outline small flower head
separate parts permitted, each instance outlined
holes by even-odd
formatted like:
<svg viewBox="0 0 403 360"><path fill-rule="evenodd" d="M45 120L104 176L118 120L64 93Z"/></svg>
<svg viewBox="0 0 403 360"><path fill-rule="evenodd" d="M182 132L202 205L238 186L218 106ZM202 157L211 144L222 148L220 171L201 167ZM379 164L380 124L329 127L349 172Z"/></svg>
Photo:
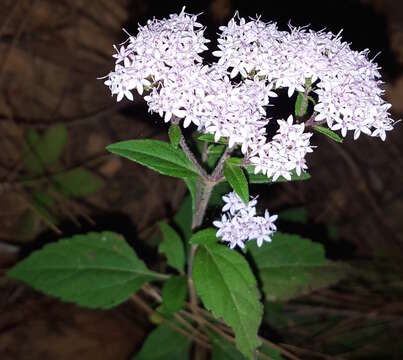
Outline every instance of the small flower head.
<svg viewBox="0 0 403 360"><path fill-rule="evenodd" d="M244 203L234 191L222 197L225 203L222 211L223 213L220 221L214 221L213 225L218 228L216 236L222 239L220 240L227 243L231 249L237 247L244 248L246 241L256 240L259 247L265 242L270 242L273 234L276 230L275 222L278 215L270 215L266 209L264 216L257 216L256 211L257 199L250 200L248 204Z"/></svg>

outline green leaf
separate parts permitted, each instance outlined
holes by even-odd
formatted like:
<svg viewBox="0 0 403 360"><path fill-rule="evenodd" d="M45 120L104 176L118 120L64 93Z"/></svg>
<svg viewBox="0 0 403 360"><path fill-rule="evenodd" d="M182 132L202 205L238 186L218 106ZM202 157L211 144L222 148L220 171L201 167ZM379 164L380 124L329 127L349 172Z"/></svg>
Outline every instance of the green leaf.
<svg viewBox="0 0 403 360"><path fill-rule="evenodd" d="M297 117L301 117L305 115L307 111L308 100L307 102L306 100L303 109L302 106L304 99L304 92L299 92L297 98L295 105L295 114Z"/></svg>
<svg viewBox="0 0 403 360"><path fill-rule="evenodd" d="M342 143L343 141L342 137L341 137L336 133L328 128L322 126L316 125L312 127L314 130L325 135L331 139L337 142Z"/></svg>
<svg viewBox="0 0 403 360"><path fill-rule="evenodd" d="M228 144L228 140L226 138L222 137L216 142L213 134L203 134L198 137L199 140L204 141L211 143L224 144L224 145Z"/></svg>
<svg viewBox="0 0 403 360"><path fill-rule="evenodd" d="M197 170L192 163L181 150L173 148L169 143L156 140L130 140L116 143L108 146L106 150L141 164L161 174L175 177L184 178L198 176Z"/></svg>
<svg viewBox="0 0 403 360"><path fill-rule="evenodd" d="M296 223L307 224L308 220L308 212L306 208L302 207L297 207L299 208L294 208L282 211L278 214L278 215L281 221L282 220Z"/></svg>
<svg viewBox="0 0 403 360"><path fill-rule="evenodd" d="M209 338L212 345L212 360L244 360L246 359L236 348L232 343L223 337L217 334L210 333ZM282 360L280 353L273 348L271 348L264 344L259 349L260 352L268 356L273 360ZM256 359L267 359L267 357L264 357L260 354L256 355Z"/></svg>
<svg viewBox="0 0 403 360"><path fill-rule="evenodd" d="M177 150L180 142L181 134L181 130L179 126L175 124L171 124L171 125L169 128L168 133L171 144Z"/></svg>
<svg viewBox="0 0 403 360"><path fill-rule="evenodd" d="M221 336L212 333L209 337L212 345L212 353L211 360L245 360L245 358L236 348L233 344L226 339Z"/></svg>
<svg viewBox="0 0 403 360"><path fill-rule="evenodd" d="M183 308L187 295L188 284L186 276L174 276L167 280L164 284L162 290L162 297L163 301L162 305L157 310L166 316L170 317L178 311Z"/></svg>
<svg viewBox="0 0 403 360"><path fill-rule="evenodd" d="M95 173L91 171L84 168L76 168L69 171L57 174L52 177L58 188L64 195L74 197L81 197L89 195L98 191L104 186L104 182L102 178Z"/></svg>
<svg viewBox="0 0 403 360"><path fill-rule="evenodd" d="M20 262L8 272L8 277L20 280L45 293L59 298L65 301L74 302L79 305L91 308L110 308L125 301L146 282L165 278L167 276L149 271L133 250L119 234L109 232L89 233L85 235L77 235L69 239L62 239L55 243L48 244L43 248L33 253L27 258Z"/></svg>
<svg viewBox="0 0 403 360"><path fill-rule="evenodd" d="M174 268L180 272L183 272L184 267L185 263L185 257L183 243L180 237L172 227L165 223L161 222L159 224L161 231L163 235L163 240L159 247L159 253L163 253L167 256L167 264Z"/></svg>
<svg viewBox="0 0 403 360"><path fill-rule="evenodd" d="M233 329L235 333L237 347L247 358L252 359L255 348L260 345L257 333L262 317L262 306L259 300L259 293L257 287L256 280L246 260L238 253L225 246L216 244L206 246L200 245L195 256L192 275L196 289L205 307L212 312L215 317L224 319Z"/></svg>
<svg viewBox="0 0 403 360"><path fill-rule="evenodd" d="M134 358L134 360L186 360L188 359L191 342L189 339L180 333L175 331L165 324L161 324L149 334L138 354Z"/></svg>
<svg viewBox="0 0 403 360"><path fill-rule="evenodd" d="M216 243L217 243L216 231L218 231L216 229L212 228L207 228L196 233L191 237L190 242L191 244L208 245L212 245Z"/></svg>
<svg viewBox="0 0 403 360"><path fill-rule="evenodd" d="M56 164L62 153L66 143L68 135L66 128L60 124L49 127L42 137L36 131L32 130L29 131L27 137L27 147L25 145L24 158L26 169L33 174L41 174L45 169L43 168Z"/></svg>
<svg viewBox="0 0 403 360"><path fill-rule="evenodd" d="M280 233L278 231L273 237L271 243L266 243L259 249L255 242L248 243L248 248L259 271L259 275L263 285L263 289L265 293L266 299L273 301L282 301L291 299L310 292L319 288L329 286L337 282L346 274L347 266L335 263L326 260L323 246L308 239L303 238L297 235Z"/></svg>
<svg viewBox="0 0 403 360"><path fill-rule="evenodd" d="M243 201L247 204L249 201L249 195L248 182L246 177L241 167L240 167L242 160L237 158L228 158L224 165L224 175L226 179L234 190Z"/></svg>
<svg viewBox="0 0 403 360"><path fill-rule="evenodd" d="M254 168L256 168L252 165L248 165L246 168L248 176L249 183L254 184L279 183L277 182L285 182L290 181L281 176L275 181L274 182L272 178L268 178L266 175L260 174L254 174ZM291 181L302 181L307 180L311 178L310 174L306 172L302 172L299 176L297 175L295 170L293 170L291 174Z"/></svg>

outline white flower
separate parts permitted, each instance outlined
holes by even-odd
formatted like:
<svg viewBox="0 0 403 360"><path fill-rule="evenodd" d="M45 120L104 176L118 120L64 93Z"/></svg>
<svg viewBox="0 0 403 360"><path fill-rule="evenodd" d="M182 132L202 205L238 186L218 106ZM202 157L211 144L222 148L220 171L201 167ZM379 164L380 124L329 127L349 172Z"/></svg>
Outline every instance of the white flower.
<svg viewBox="0 0 403 360"><path fill-rule="evenodd" d="M304 132L305 127L304 124L295 124L291 114L287 120L278 120L279 128L276 134L271 141L266 143L262 142L255 146L250 155L249 161L255 166L255 173L261 172L276 181L281 176L290 181L293 169L299 175L307 169L305 158L306 154L313 151L310 145L310 138L313 134Z"/></svg>
<svg viewBox="0 0 403 360"><path fill-rule="evenodd" d="M344 138L351 130L356 140L362 133L386 140L386 132L392 130L394 125L389 113L390 105L384 101L378 65L368 58L368 50L355 51L337 35L323 31L316 32L305 28L297 28L290 26L289 31L280 31L275 23L264 23L260 18L247 20L236 15L229 22L227 26L221 26L217 50L212 53L218 60L216 64L204 65L200 54L207 49L203 26L197 22L197 16L188 14L183 9L180 14L173 14L162 20L152 19L144 26L139 26L137 36L131 36L119 48L115 47L115 70L108 74L106 84L119 102L125 97L130 100L134 100L133 91L143 96L151 112L158 113L167 123L174 118L179 119L185 128L194 125L202 132L214 135L215 142L225 136L230 148L239 147L246 160L255 166L255 173L262 173L275 181L280 177L290 180L293 172L300 176L307 168L306 155L314 150L310 142L311 133L306 131L304 123L296 123L291 115L285 120L270 119L270 98L277 96L276 89L286 87L289 97L297 91L304 92L308 78L319 101L314 108L316 114L315 121L325 121L330 129L340 132ZM277 120L279 128L273 139L268 137L265 126ZM233 203L229 208L232 215L239 210Z"/></svg>
<svg viewBox="0 0 403 360"><path fill-rule="evenodd" d="M326 119L330 129L341 130L342 136L346 136L348 131L354 131L354 139L358 138L361 132L385 139L386 131L391 130L393 123L388 112L390 105L381 98L382 93L378 64L368 59L368 49L361 52L353 51L348 44L341 40L340 33L336 35L326 31L315 32L306 28L295 28L290 26L290 31L279 31L275 23L264 23L259 18L248 21L242 18L237 20L237 15L225 26L220 28L221 32L218 48L213 54L219 58L219 63L229 70L236 71L240 65L254 69L258 75L279 87L288 87L288 97L293 95L295 90L304 91L306 79L310 78L312 83L319 80L315 85L319 101L315 108L318 113L316 121Z"/></svg>
<svg viewBox="0 0 403 360"><path fill-rule="evenodd" d="M266 209L264 216L256 216L256 208L257 202L256 198L251 200L248 204L244 203L234 191L222 197L225 203L222 209L223 214L220 221L214 221L213 225L218 228L216 235L222 241L227 243L232 250L237 246L244 248L245 241L256 240L259 247L265 242L270 242L273 234L276 230L275 222L279 216L275 215L271 216Z"/></svg>

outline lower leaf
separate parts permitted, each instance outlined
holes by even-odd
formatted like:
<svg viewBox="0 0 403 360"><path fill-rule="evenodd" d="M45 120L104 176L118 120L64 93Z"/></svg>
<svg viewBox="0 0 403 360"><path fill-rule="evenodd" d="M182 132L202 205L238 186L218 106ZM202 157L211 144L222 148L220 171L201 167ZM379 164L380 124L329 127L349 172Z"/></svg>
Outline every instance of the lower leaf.
<svg viewBox="0 0 403 360"><path fill-rule="evenodd" d="M162 324L152 331L148 336L138 354L134 358L133 360L187 360L191 343L189 339L180 333L175 331L165 324Z"/></svg>
<svg viewBox="0 0 403 360"><path fill-rule="evenodd" d="M260 344L257 334L262 317L262 306L259 300L259 294L255 278L246 260L238 253L222 245L214 244L209 245L200 245L195 256L192 275L196 289L205 307L212 312L215 317L221 317L233 328L236 338L236 344L239 350L248 358L252 359L254 351Z"/></svg>
<svg viewBox="0 0 403 360"><path fill-rule="evenodd" d="M69 239L63 239L47 245L42 249L35 252L12 268L8 273L9 277L23 281L38 290L66 301L73 302L91 308L109 308L119 304L126 300L146 282L166 278L166 275L159 274L147 269L145 265L137 256L133 250L120 235L110 232L90 233L84 235L77 235Z"/></svg>

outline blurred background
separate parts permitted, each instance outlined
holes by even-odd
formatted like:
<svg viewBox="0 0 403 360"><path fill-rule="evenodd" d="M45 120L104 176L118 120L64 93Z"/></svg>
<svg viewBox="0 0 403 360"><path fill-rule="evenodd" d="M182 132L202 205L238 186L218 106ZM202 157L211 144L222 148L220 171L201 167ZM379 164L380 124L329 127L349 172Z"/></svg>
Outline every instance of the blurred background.
<svg viewBox="0 0 403 360"><path fill-rule="evenodd" d="M369 49L382 69L387 101L392 103L393 118L403 118L403 2L394 0L308 1L214 0L210 1L80 0L0 0L0 359L129 359L139 347L151 325L145 314L129 302L111 311L91 311L51 299L5 277L5 271L21 257L49 241L92 230L113 230L122 233L150 265L158 266L155 221L172 217L180 206L186 194L186 187L182 181L161 176L140 166L107 153L104 147L116 141L139 138L167 139L167 127L158 116L148 114L146 106L139 100L117 104L101 81L96 79L113 70L112 46L127 39L122 28L135 35L137 26L153 16L160 18L181 10L184 4L188 13L202 13L199 20L207 27L206 34L214 46L218 27L228 21L237 9L243 17L261 14L264 21L277 21L280 27L309 25L316 30L325 28L335 33L343 29L343 39L351 43L354 50ZM403 205L403 131L400 122L384 141L362 135L356 142L349 135L342 145L316 135L313 140L318 149L308 157L309 171L312 177L309 181L252 188L252 194L261 194L265 206L276 212L286 211L287 217L279 224L282 231L297 232L324 244L329 259L348 261L355 270L354 274L332 288L320 290L286 304L268 304L263 333L272 340L298 347L300 358L403 359ZM286 97L280 97L276 111L279 116L288 116L290 105Z"/></svg>

